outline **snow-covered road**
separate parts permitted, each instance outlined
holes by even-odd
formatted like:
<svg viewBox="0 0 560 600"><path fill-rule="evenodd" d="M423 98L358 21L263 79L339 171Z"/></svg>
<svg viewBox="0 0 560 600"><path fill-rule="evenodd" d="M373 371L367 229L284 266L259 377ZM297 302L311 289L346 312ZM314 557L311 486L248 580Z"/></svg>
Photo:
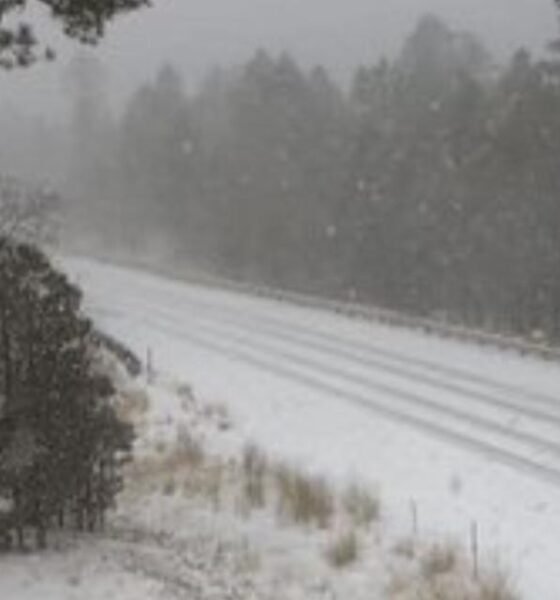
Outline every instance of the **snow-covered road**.
<svg viewBox="0 0 560 600"><path fill-rule="evenodd" d="M241 422L247 435L271 451L341 479L359 477L379 485L386 505L386 518L394 521L394 530L404 535L412 528L411 505L417 506L421 529L428 535L450 534L466 540L472 521L476 521L481 532L481 544L486 554L496 553L512 568L527 599L557 600L560 593L560 463L560 366L516 355L424 336L418 333L342 317L330 313L225 291L169 281L147 274L75 259L64 264L86 291L86 307L100 325L144 356L149 348L156 368L193 385L199 395L227 404Z"/></svg>

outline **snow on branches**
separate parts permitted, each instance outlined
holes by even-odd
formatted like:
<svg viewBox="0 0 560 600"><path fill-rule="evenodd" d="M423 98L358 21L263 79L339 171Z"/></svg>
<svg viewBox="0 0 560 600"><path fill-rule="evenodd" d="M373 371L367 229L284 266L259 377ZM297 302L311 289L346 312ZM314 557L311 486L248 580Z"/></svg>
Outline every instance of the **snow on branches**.
<svg viewBox="0 0 560 600"><path fill-rule="evenodd" d="M13 240L41 245L53 241L57 230L56 216L60 199L56 193L46 188L28 186L14 177L0 176L0 244Z"/></svg>

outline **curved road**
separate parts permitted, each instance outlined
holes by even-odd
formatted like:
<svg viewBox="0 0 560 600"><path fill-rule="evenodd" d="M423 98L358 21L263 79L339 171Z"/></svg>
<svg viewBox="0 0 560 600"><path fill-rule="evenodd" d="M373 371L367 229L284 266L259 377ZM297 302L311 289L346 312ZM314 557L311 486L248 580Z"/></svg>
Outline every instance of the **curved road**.
<svg viewBox="0 0 560 600"><path fill-rule="evenodd" d="M173 282L143 273L81 261L69 261L70 270L83 279L90 311L98 317L119 311L179 342L183 340L263 371L269 372L356 406L368 414L395 421L560 485L560 393L560 367L510 354L427 337L421 334L354 320L321 311L302 308L231 292Z"/></svg>

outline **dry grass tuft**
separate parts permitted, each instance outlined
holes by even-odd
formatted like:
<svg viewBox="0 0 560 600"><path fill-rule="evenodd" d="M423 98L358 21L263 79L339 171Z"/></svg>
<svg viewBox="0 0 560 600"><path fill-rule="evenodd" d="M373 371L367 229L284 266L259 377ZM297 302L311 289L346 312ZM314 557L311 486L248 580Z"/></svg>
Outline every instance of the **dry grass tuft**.
<svg viewBox="0 0 560 600"><path fill-rule="evenodd" d="M452 572L457 567L459 560L457 547L450 543L445 543L441 544L434 544L421 559L420 565L422 574L426 579L432 579Z"/></svg>
<svg viewBox="0 0 560 600"><path fill-rule="evenodd" d="M226 467L222 462L215 462L213 463L207 463L190 471L184 479L182 491L185 496L192 497L201 497L209 500L216 511L221 508L223 499L223 490L225 481Z"/></svg>
<svg viewBox="0 0 560 600"><path fill-rule="evenodd" d="M503 572L498 570L483 576L479 586L479 592L476 600L519 600L519 596L513 589L510 579Z"/></svg>
<svg viewBox="0 0 560 600"><path fill-rule="evenodd" d="M359 555L359 545L357 536L354 531L349 531L341 534L330 543L325 552L325 556L329 564L333 567L341 569L348 566L356 561Z"/></svg>
<svg viewBox="0 0 560 600"><path fill-rule="evenodd" d="M228 409L225 404L209 404L204 407L202 413L205 418L216 424L217 427L222 431L226 431L232 429L232 420Z"/></svg>
<svg viewBox="0 0 560 600"><path fill-rule="evenodd" d="M453 573L449 573L430 579L419 578L401 573L394 573L386 590L386 597L390 600L479 600L473 595L474 589L470 582L459 574Z"/></svg>
<svg viewBox="0 0 560 600"><path fill-rule="evenodd" d="M287 519L292 523L316 526L323 529L328 528L335 510L335 505L333 492L327 481L320 477L307 476L293 468L282 465L276 468L275 477L278 495L278 515Z"/></svg>
<svg viewBox="0 0 560 600"><path fill-rule="evenodd" d="M196 440L189 431L188 427L184 424L178 424L176 432L176 442L175 453L179 455L182 462L186 465L194 468L199 466L205 461L205 455L203 447L200 441Z"/></svg>
<svg viewBox="0 0 560 600"><path fill-rule="evenodd" d="M386 590L388 600L519 600L517 593L513 590L510 580L499 570L494 568L482 574L478 579L474 578L471 567L458 547L448 543L433 545L426 554L420 557L417 570L415 562L405 566L393 575Z"/></svg>
<svg viewBox="0 0 560 600"><path fill-rule="evenodd" d="M475 600L470 582L462 577L449 574L445 574L439 576L434 579L428 581L416 596L412 596L420 600Z"/></svg>
<svg viewBox="0 0 560 600"><path fill-rule="evenodd" d="M175 392L180 401L181 408L183 412L188 413L192 413L196 406L196 401L192 389L189 385L182 383L178 383L175 388Z"/></svg>
<svg viewBox="0 0 560 600"><path fill-rule="evenodd" d="M387 598L391 599L402 598L410 587L410 578L402 573L392 573L391 577L387 586L386 591Z"/></svg>
<svg viewBox="0 0 560 600"><path fill-rule="evenodd" d="M177 487L175 479L173 476L169 476L165 482L162 491L163 495L167 496L171 496L175 494Z"/></svg>
<svg viewBox="0 0 560 600"><path fill-rule="evenodd" d="M266 503L266 495L267 474L269 469L267 457L260 449L253 445L247 445L244 450L242 461L243 483L243 495L247 508L252 509L259 509L264 507Z"/></svg>
<svg viewBox="0 0 560 600"><path fill-rule="evenodd" d="M156 453L163 456L164 455L168 452L168 444L166 440L160 439L155 442L154 449Z"/></svg>
<svg viewBox="0 0 560 600"><path fill-rule="evenodd" d="M369 491L362 487L355 484L349 487L343 495L342 500L343 507L352 520L355 525L359 527L367 527L373 522L378 520L380 516L380 512L381 508L379 499L373 496Z"/></svg>
<svg viewBox="0 0 560 600"><path fill-rule="evenodd" d="M148 456L138 457L127 467L126 475L129 484L142 488L151 488L155 485L163 490L164 494L169 495L174 494L175 483L179 475L186 473L191 473L195 470L200 469L206 460L204 450L200 442L191 437L186 429L181 429L178 433L178 441L170 447L162 441L156 444L154 453Z"/></svg>
<svg viewBox="0 0 560 600"><path fill-rule="evenodd" d="M413 560L416 555L416 541L412 538L404 538L396 543L393 548L393 552L397 555L405 558L409 560Z"/></svg>
<svg viewBox="0 0 560 600"><path fill-rule="evenodd" d="M178 383L176 386L176 393L179 398L194 402L194 396L192 388L190 385L183 383Z"/></svg>

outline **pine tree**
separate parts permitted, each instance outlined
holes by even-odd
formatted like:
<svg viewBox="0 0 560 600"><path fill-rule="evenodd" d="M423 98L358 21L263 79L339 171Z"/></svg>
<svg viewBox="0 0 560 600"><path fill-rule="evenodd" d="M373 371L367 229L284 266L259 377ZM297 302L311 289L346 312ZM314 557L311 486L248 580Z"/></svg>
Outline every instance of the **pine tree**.
<svg viewBox="0 0 560 600"><path fill-rule="evenodd" d="M93 366L91 323L80 314L81 293L64 276L55 270L41 252L29 244L3 240L0 258L0 323L1 341L0 382L2 390L0 408L0 493L12 500L11 522L4 522L4 529L17 531L19 543L23 544L25 528L35 529L38 547L46 546L46 535L56 519L62 525L70 514L74 514L76 527L92 529L100 523L119 490L119 460L131 450L132 435L129 427L119 422L111 405L113 390L109 380L95 372Z"/></svg>

